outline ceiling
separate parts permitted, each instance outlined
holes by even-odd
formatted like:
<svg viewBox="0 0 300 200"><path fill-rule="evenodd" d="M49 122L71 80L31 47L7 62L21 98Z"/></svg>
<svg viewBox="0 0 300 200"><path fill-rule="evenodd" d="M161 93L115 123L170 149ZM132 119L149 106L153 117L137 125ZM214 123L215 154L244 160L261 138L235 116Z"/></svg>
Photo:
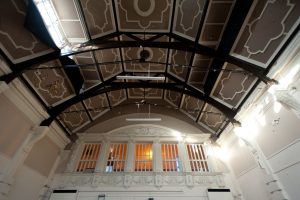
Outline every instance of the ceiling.
<svg viewBox="0 0 300 200"><path fill-rule="evenodd" d="M67 52L61 52L51 39L33 2L24 0L8 0L0 2L0 39L1 55L8 63L13 72L1 76L0 80L9 83L16 78L20 78L41 103L49 114L49 118L43 121L40 125L49 125L54 121L64 129L67 135L71 135L104 119L115 116L109 113L124 106L132 105L131 112L148 112L145 108L155 107L155 112L166 114L171 110L185 116L190 122L196 124L201 131L218 137L230 122L236 124L235 116L256 86L262 81L267 84L273 81L266 75L299 30L300 1L294 0L253 1L247 0L140 0L50 0L58 20L59 27L69 48ZM165 81L116 80L116 75L125 75L162 76L166 77ZM140 59L141 50L146 50L150 55L145 61ZM140 111L137 104L146 111Z"/></svg>

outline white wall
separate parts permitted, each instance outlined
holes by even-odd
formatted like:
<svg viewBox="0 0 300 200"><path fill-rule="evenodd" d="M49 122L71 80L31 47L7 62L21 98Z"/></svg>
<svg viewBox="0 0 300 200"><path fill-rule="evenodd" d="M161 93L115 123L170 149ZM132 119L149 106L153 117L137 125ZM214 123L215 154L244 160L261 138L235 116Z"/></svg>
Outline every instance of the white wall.
<svg viewBox="0 0 300 200"><path fill-rule="evenodd" d="M274 171L275 174L277 175L281 182L284 188L288 194L290 198L290 199L297 200L299 199L300 195L299 187L300 183L300 158L299 154L300 150L300 142L298 137L298 140L292 143L268 159L269 162Z"/></svg>
<svg viewBox="0 0 300 200"><path fill-rule="evenodd" d="M299 155L300 149L300 120L293 111L286 107L282 106L279 112L274 112L274 102L271 101L263 110L266 121L265 125L260 124L256 117L255 124L255 129L250 130L248 134L255 134L254 131L256 128L257 134L252 141L250 138L251 145L243 144L238 137L234 135L234 131L231 132L231 139L228 138L226 142L223 142L223 147L226 147L230 153L230 157L227 163L229 164L232 169L233 173L236 178L241 189L245 200L261 200L276 199L271 192L270 186L265 184L270 180L269 175L270 172L274 179L279 181L279 187L285 191L289 200L298 200L300 195L299 184L300 186L300 159Z"/></svg>
<svg viewBox="0 0 300 200"><path fill-rule="evenodd" d="M45 112L28 91L27 91L19 80L15 80L0 92L0 200L14 200L18 199L27 200L36 200L40 199L41 193L45 188L45 184L48 184L52 175L58 159L60 150L69 142L62 130L59 129L56 124L49 127L39 127L40 122L46 117Z"/></svg>
<svg viewBox="0 0 300 200"><path fill-rule="evenodd" d="M24 165L19 168L19 169L15 175L15 180L11 189L7 196L9 200L15 200L19 199L26 200L38 200L40 196L40 192L47 179L48 178L38 173L25 165Z"/></svg>
<svg viewBox="0 0 300 200"><path fill-rule="evenodd" d="M258 166L254 168L245 173L240 175L237 179L244 196L245 200L270 200L272 199L270 194L269 193L265 184L264 178L266 174L263 170L261 170Z"/></svg>

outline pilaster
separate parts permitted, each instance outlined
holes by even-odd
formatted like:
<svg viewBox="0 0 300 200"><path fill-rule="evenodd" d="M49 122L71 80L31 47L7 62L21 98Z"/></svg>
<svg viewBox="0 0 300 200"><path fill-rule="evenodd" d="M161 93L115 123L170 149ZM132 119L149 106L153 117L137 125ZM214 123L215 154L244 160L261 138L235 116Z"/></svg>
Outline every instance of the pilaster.
<svg viewBox="0 0 300 200"><path fill-rule="evenodd" d="M190 166L188 154L185 147L185 143L182 141L181 140L178 144L178 150L179 156L181 159L182 166L182 170L185 172L191 172L191 168Z"/></svg>
<svg viewBox="0 0 300 200"><path fill-rule="evenodd" d="M104 172L106 171L106 167L107 157L109 152L110 142L108 139L104 139L102 144L101 145L100 153L99 153L96 165L95 172Z"/></svg>
<svg viewBox="0 0 300 200"><path fill-rule="evenodd" d="M7 165L3 173L0 178L0 188L1 188L0 192L2 196L2 199L6 199L4 198L8 193L10 189L10 188L13 184L14 180L14 176L19 167L22 166L22 165L30 152L33 146L41 139L45 136L49 129L49 127L40 126L36 127L32 127L31 132L22 144L21 146L12 159Z"/></svg>
<svg viewBox="0 0 300 200"><path fill-rule="evenodd" d="M135 143L131 138L128 142L127 155L126 154L125 170L123 171L128 172L132 172L134 171L134 167L135 151Z"/></svg>
<svg viewBox="0 0 300 200"><path fill-rule="evenodd" d="M162 163L161 144L158 138L156 138L153 142L153 158L155 158L153 164L154 162L154 166L153 168L154 172L161 172L163 171L162 167Z"/></svg>
<svg viewBox="0 0 300 200"><path fill-rule="evenodd" d="M265 173L265 177L264 177L267 190L268 190L272 198L272 200L285 200L289 199L287 194L283 188L283 187L279 179L275 173L273 173L273 171L268 161L264 155L258 144L254 141L248 141L242 138L241 138L246 144L249 149L250 147L251 152L253 155L259 166Z"/></svg>

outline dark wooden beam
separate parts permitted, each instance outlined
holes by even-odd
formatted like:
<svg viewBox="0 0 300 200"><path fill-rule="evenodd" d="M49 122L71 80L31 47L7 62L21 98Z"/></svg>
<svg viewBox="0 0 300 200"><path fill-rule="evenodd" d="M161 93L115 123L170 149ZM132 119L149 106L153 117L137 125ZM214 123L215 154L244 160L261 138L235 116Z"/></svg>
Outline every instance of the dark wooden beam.
<svg viewBox="0 0 300 200"><path fill-rule="evenodd" d="M65 56L69 56L87 52L113 48L135 47L139 47L141 46L145 47L162 48L169 48L171 49L192 52L213 58L214 58L222 62L226 62L234 64L243 69L251 73L261 79L265 80L263 73L264 68L259 66L229 55L228 53L220 52L222 51L217 51L213 49L200 44L197 44L178 41L170 42L165 42L153 41L149 42L146 40L144 41L106 41L96 42L92 44L88 43L84 43L78 51L63 55Z"/></svg>
<svg viewBox="0 0 300 200"><path fill-rule="evenodd" d="M66 109L72 105L91 97L105 93L117 90L132 88L154 88L165 89L175 91L183 92L187 95L192 96L205 102L215 107L223 113L229 120L234 121L234 116L236 115L236 111L229 108L218 102L210 97L206 97L200 92L195 91L191 91L187 89L183 90L184 86L180 83L166 83L132 82L111 82L109 83L107 82L103 84L100 84L97 88L78 95L52 108L48 111L51 117L43 121L40 125L50 125L53 120L61 113Z"/></svg>
<svg viewBox="0 0 300 200"><path fill-rule="evenodd" d="M215 56L213 62L212 60L211 68L218 69L222 69L225 62L228 62L236 65L255 75L260 79L266 81L262 73L264 69L260 68L259 66L255 66L248 63L245 66L245 62L239 60L237 63L237 59L229 55L231 49L237 37L251 7L254 0L237 0L232 11L226 27L223 34L217 50L216 52L217 56ZM211 92L215 84L220 73L220 71L216 72L211 70L208 74L205 85L204 86L204 90L206 95L210 95Z"/></svg>
<svg viewBox="0 0 300 200"><path fill-rule="evenodd" d="M12 71L12 73L7 74L0 77L0 81L4 81L7 83L9 83L14 79L20 76L26 69L39 64L53 60L59 58L59 53L58 51L54 51L47 54L39 56L34 58L20 63L14 64L12 62L8 62L9 66L10 64L10 68Z"/></svg>

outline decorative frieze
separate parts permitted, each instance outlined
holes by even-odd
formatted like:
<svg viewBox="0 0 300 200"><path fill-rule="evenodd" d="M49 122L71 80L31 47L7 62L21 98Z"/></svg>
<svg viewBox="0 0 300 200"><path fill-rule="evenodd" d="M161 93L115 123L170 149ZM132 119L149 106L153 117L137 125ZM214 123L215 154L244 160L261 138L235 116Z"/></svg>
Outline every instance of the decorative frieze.
<svg viewBox="0 0 300 200"><path fill-rule="evenodd" d="M205 186L216 187L220 186L220 182L224 183L223 176L218 173L203 173L199 174L191 173L178 173L174 174L170 173L143 173L133 172L131 173L122 173L114 174L104 173L82 174L59 174L55 176L52 187L54 189L89 187L95 188L100 187L122 187L127 188L131 187L152 186L159 188L172 186L179 187L177 186L186 187Z"/></svg>

